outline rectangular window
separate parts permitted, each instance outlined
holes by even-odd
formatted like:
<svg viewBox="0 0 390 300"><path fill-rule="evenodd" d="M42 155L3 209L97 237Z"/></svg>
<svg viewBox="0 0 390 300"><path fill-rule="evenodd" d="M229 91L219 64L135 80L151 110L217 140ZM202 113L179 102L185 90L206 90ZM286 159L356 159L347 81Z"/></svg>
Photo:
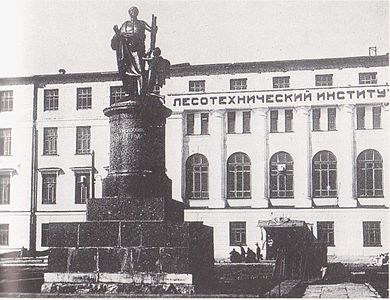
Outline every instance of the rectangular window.
<svg viewBox="0 0 390 300"><path fill-rule="evenodd" d="M198 80L194 81L189 81L189 92L204 92L205 90L205 80Z"/></svg>
<svg viewBox="0 0 390 300"><path fill-rule="evenodd" d="M293 120L293 110L285 110L285 132L292 132L293 130L293 126L292 122Z"/></svg>
<svg viewBox="0 0 390 300"><path fill-rule="evenodd" d="M236 113L234 112L228 112L227 115L227 119L228 133L235 133L235 127L236 117Z"/></svg>
<svg viewBox="0 0 390 300"><path fill-rule="evenodd" d="M209 114L207 113L201 113L201 134L208 134L209 132Z"/></svg>
<svg viewBox="0 0 390 300"><path fill-rule="evenodd" d="M243 129L243 133L250 133L251 129L250 125L251 121L251 112L249 111L245 111L242 113Z"/></svg>
<svg viewBox="0 0 390 300"><path fill-rule="evenodd" d="M278 111L276 110L271 110L270 113L270 132L278 132Z"/></svg>
<svg viewBox="0 0 390 300"><path fill-rule="evenodd" d="M10 204L10 175L8 174L0 174L0 205L3 204Z"/></svg>
<svg viewBox="0 0 390 300"><path fill-rule="evenodd" d="M42 174L42 204L55 204L56 202L56 184L57 178L56 174Z"/></svg>
<svg viewBox="0 0 390 300"><path fill-rule="evenodd" d="M366 247L376 247L381 246L381 225L379 221L374 221L370 222L363 222L363 246Z"/></svg>
<svg viewBox="0 0 390 300"><path fill-rule="evenodd" d="M78 204L85 204L87 199L89 198L90 188L90 174L88 173L79 173L75 174L75 203Z"/></svg>
<svg viewBox="0 0 390 300"><path fill-rule="evenodd" d="M0 156L7 156L11 155L11 129L9 128L2 128L4 129L0 129Z"/></svg>
<svg viewBox="0 0 390 300"><path fill-rule="evenodd" d="M84 88L77 88L77 110L82 109L90 109L92 106L92 89L91 87L88 87Z"/></svg>
<svg viewBox="0 0 390 300"><path fill-rule="evenodd" d="M371 72L367 73L359 73L359 84L377 84L377 73L375 72Z"/></svg>
<svg viewBox="0 0 390 300"><path fill-rule="evenodd" d="M327 109L328 117L328 131L331 131L336 130L336 108L329 108Z"/></svg>
<svg viewBox="0 0 390 300"><path fill-rule="evenodd" d="M9 244L9 224L0 224L0 245L3 246L8 246Z"/></svg>
<svg viewBox="0 0 390 300"><path fill-rule="evenodd" d="M277 89L280 88L289 88L290 86L290 78L289 76L285 76L283 77L273 77L273 88Z"/></svg>
<svg viewBox="0 0 390 300"><path fill-rule="evenodd" d="M239 79L230 79L230 90L246 90L247 88L247 79L245 78L241 78Z"/></svg>
<svg viewBox="0 0 390 300"><path fill-rule="evenodd" d="M318 240L319 240L326 243L327 246L335 246L334 241L334 222L317 222L317 236Z"/></svg>
<svg viewBox="0 0 390 300"><path fill-rule="evenodd" d="M47 223L42 223L41 226L41 246L44 247L48 247L49 243L49 224Z"/></svg>
<svg viewBox="0 0 390 300"><path fill-rule="evenodd" d="M372 108L373 116L373 129L380 129L381 127L381 108L379 105L378 107L374 107Z"/></svg>
<svg viewBox="0 0 390 300"><path fill-rule="evenodd" d="M113 86L111 87L110 88L110 105L115 104L113 103L118 103L120 99L126 95L125 90L124 92L123 86Z"/></svg>
<svg viewBox="0 0 390 300"><path fill-rule="evenodd" d="M318 86L332 86L333 84L333 74L325 74L323 75L315 75L315 85Z"/></svg>
<svg viewBox="0 0 390 300"><path fill-rule="evenodd" d="M89 154L90 152L91 129L91 127L89 126L82 126L76 128L76 154Z"/></svg>
<svg viewBox="0 0 390 300"><path fill-rule="evenodd" d="M58 110L59 94L59 90L57 89L47 89L49 90L44 90L44 111L57 110Z"/></svg>
<svg viewBox="0 0 390 300"><path fill-rule="evenodd" d="M321 110L318 108L316 108L312 110L312 121L313 131L320 131L320 122Z"/></svg>
<svg viewBox="0 0 390 300"><path fill-rule="evenodd" d="M0 91L0 112L8 111L12 111L13 109L13 91L11 90L7 91Z"/></svg>
<svg viewBox="0 0 390 300"><path fill-rule="evenodd" d="M188 113L186 116L186 123L187 135L193 135L194 133L194 113Z"/></svg>
<svg viewBox="0 0 390 300"><path fill-rule="evenodd" d="M231 222L229 223L230 227L230 246L235 246L246 245L246 222Z"/></svg>
<svg viewBox="0 0 390 300"><path fill-rule="evenodd" d="M44 155L56 155L57 153L57 128L53 128L55 127L51 128L44 128L44 142L43 151Z"/></svg>
<svg viewBox="0 0 390 300"><path fill-rule="evenodd" d="M365 107L357 107L356 109L357 125L357 129L365 129Z"/></svg>

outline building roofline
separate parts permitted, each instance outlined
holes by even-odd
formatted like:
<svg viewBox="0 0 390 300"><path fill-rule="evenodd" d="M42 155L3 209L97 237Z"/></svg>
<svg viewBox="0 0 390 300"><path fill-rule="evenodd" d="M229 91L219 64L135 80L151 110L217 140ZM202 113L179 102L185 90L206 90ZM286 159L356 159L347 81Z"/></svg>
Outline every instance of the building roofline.
<svg viewBox="0 0 390 300"><path fill-rule="evenodd" d="M188 63L175 64L171 66L171 77L177 77L203 75L234 74L241 73L255 73L282 72L302 70L336 69L366 67L374 67L389 66L389 53L384 55L372 56L344 57L336 58L307 59L268 61L244 62L229 63L207 64L192 65ZM118 72L110 71L112 72L98 72L36 75L27 77L8 77L0 78L0 85L35 84L33 83L44 84L83 82L120 81Z"/></svg>
<svg viewBox="0 0 390 300"><path fill-rule="evenodd" d="M365 67L372 67L389 66L389 53L384 55L372 56L344 57L336 58L306 59L271 61L243 62L233 63L208 64L192 65L188 63L173 65L171 71L171 76L176 77L183 76L206 75L228 74L247 73L288 72L286 71L308 70L335 69Z"/></svg>

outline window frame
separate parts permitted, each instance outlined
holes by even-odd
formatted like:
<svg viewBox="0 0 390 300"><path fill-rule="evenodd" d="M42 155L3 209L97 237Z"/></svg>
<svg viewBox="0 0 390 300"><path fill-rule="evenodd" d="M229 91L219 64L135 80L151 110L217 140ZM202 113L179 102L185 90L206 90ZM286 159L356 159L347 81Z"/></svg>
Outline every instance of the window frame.
<svg viewBox="0 0 390 300"><path fill-rule="evenodd" d="M0 112L9 112L13 111L13 90L4 90L0 91Z"/></svg>
<svg viewBox="0 0 390 300"><path fill-rule="evenodd" d="M43 155L57 155L57 151L58 147L57 143L58 139L58 128L56 127L46 127L42 129L44 129L43 144ZM50 131L52 131L55 133L49 135Z"/></svg>
<svg viewBox="0 0 390 300"><path fill-rule="evenodd" d="M362 222L363 226L363 247L382 247L381 230L381 222L379 221L364 221ZM375 228L370 228L372 226Z"/></svg>
<svg viewBox="0 0 390 300"><path fill-rule="evenodd" d="M356 129L358 130L362 130L366 129L365 123L365 119L366 111L365 106L356 106Z"/></svg>
<svg viewBox="0 0 390 300"><path fill-rule="evenodd" d="M12 154L12 128L0 128L0 156L11 156Z"/></svg>
<svg viewBox="0 0 390 300"><path fill-rule="evenodd" d="M9 246L9 224L0 224L0 246Z"/></svg>
<svg viewBox="0 0 390 300"><path fill-rule="evenodd" d="M318 151L313 157L312 162L312 194L313 198L338 198L337 173L337 159L335 155L330 151L326 150ZM326 189L322 186L327 183ZM324 160L323 155L327 156ZM325 178L325 183L323 181Z"/></svg>
<svg viewBox="0 0 390 300"><path fill-rule="evenodd" d="M87 154L91 154L91 126L77 126L76 129L76 154L79 155ZM85 131L85 132L82 131L86 130Z"/></svg>
<svg viewBox="0 0 390 300"><path fill-rule="evenodd" d="M57 196L57 174L55 173L42 173L42 205L54 205L56 204ZM48 181L48 179L53 179L55 180Z"/></svg>
<svg viewBox="0 0 390 300"><path fill-rule="evenodd" d="M275 76L272 81L273 83L273 88L276 89L281 89L290 88L290 76Z"/></svg>
<svg viewBox="0 0 390 300"><path fill-rule="evenodd" d="M91 189L91 172L89 171L81 171L79 172L75 172L75 200L74 204L86 204L87 199L91 198L90 197ZM87 177L85 181L81 181L82 176L83 177Z"/></svg>
<svg viewBox="0 0 390 300"><path fill-rule="evenodd" d="M278 131L278 125L279 111L277 110L270 110L270 133L277 133Z"/></svg>
<svg viewBox="0 0 390 300"><path fill-rule="evenodd" d="M251 111L243 111L242 114L242 132L245 133L251 133Z"/></svg>
<svg viewBox="0 0 390 300"><path fill-rule="evenodd" d="M229 224L229 245L232 246L246 246L247 244L247 237L246 222L244 221L230 221Z"/></svg>
<svg viewBox="0 0 390 300"><path fill-rule="evenodd" d="M230 134L235 134L236 132L236 111L228 111L227 114L227 133Z"/></svg>
<svg viewBox="0 0 390 300"><path fill-rule="evenodd" d="M42 223L41 226L41 247L49 247L49 223Z"/></svg>
<svg viewBox="0 0 390 300"><path fill-rule="evenodd" d="M201 135L205 135L209 134L209 113L207 112L202 112L204 113L200 113L201 127Z"/></svg>
<svg viewBox="0 0 390 300"><path fill-rule="evenodd" d="M205 92L205 80L190 80L189 83L189 92Z"/></svg>
<svg viewBox="0 0 390 300"><path fill-rule="evenodd" d="M248 155L242 152L235 152L228 157L227 164L227 199L251 199L251 163L250 159Z"/></svg>
<svg viewBox="0 0 390 300"><path fill-rule="evenodd" d="M371 149L364 150L358 155L356 164L357 174L357 194L358 198L384 198L383 183L383 159L381 155L377 150ZM369 180L371 180L372 189L366 187L370 184ZM379 184L377 185L377 177L380 177ZM375 187L380 185L380 189ZM366 156L370 156L369 158Z"/></svg>
<svg viewBox="0 0 390 300"><path fill-rule="evenodd" d="M359 73L359 84L362 85L377 84L377 72L361 72L363 73Z"/></svg>
<svg viewBox="0 0 390 300"><path fill-rule="evenodd" d="M373 106L372 109L372 123L373 121L372 128L375 129L382 129L382 107L380 106Z"/></svg>
<svg viewBox="0 0 390 300"><path fill-rule="evenodd" d="M124 86L110 86L110 105L112 105L119 102L118 100L119 100L127 95L123 87Z"/></svg>
<svg viewBox="0 0 390 300"><path fill-rule="evenodd" d="M321 108L313 108L312 111L312 131L321 131Z"/></svg>
<svg viewBox="0 0 390 300"><path fill-rule="evenodd" d="M209 163L207 159L204 155L199 153L195 153L187 158L186 163L186 190L185 194L187 200L205 200L209 199Z"/></svg>
<svg viewBox="0 0 390 300"><path fill-rule="evenodd" d="M328 116L327 123L328 131L335 131L337 130L336 125L337 111L335 107L328 107L327 110L327 118Z"/></svg>
<svg viewBox="0 0 390 300"><path fill-rule="evenodd" d="M195 113L186 113L186 135L194 135L195 133Z"/></svg>
<svg viewBox="0 0 390 300"><path fill-rule="evenodd" d="M234 78L230 79L230 90L246 90L247 88L247 78Z"/></svg>
<svg viewBox="0 0 390 300"><path fill-rule="evenodd" d="M59 109L59 89L44 89L44 111L55 111Z"/></svg>
<svg viewBox="0 0 390 300"><path fill-rule="evenodd" d="M285 132L293 132L293 109L285 109L284 114L285 112Z"/></svg>
<svg viewBox="0 0 390 300"><path fill-rule="evenodd" d="M270 198L273 199L284 198L282 199L294 198L294 162L292 156L288 153L284 151L279 151L272 155L269 162L270 166L269 173L269 188ZM285 171L282 175L279 170L279 165L285 165ZM284 186L284 189L280 188ZM289 186L292 189L288 189Z"/></svg>
<svg viewBox="0 0 390 300"><path fill-rule="evenodd" d="M315 86L333 86L333 74L316 74L315 77Z"/></svg>
<svg viewBox="0 0 390 300"><path fill-rule="evenodd" d="M0 205L8 205L10 204L11 194L11 174L3 172L1 172L0 175Z"/></svg>
<svg viewBox="0 0 390 300"><path fill-rule="evenodd" d="M335 245L335 240L334 233L335 235L334 226L334 221L317 221L317 238L318 240L323 242L329 247L334 247Z"/></svg>
<svg viewBox="0 0 390 300"><path fill-rule="evenodd" d="M78 89L77 87L76 98L76 110L92 109L92 87L79 87Z"/></svg>

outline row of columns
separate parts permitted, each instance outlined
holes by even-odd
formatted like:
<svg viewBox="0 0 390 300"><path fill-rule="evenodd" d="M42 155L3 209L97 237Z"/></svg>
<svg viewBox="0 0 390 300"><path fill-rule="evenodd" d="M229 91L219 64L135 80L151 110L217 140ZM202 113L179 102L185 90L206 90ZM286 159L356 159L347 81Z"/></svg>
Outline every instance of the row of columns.
<svg viewBox="0 0 390 300"><path fill-rule="evenodd" d="M299 154L294 157L294 206L303 208L312 206L311 191L311 181L312 167L311 163L312 151L310 106L295 107L294 126L297 141L294 146ZM355 175L356 165L355 161L356 153L356 142L354 126L354 105L341 105L338 114L338 129L343 139L343 144L340 148L338 163L338 206L343 207L356 207L357 203L354 193L356 184ZM252 116L251 132L255 138L251 141L256 151L255 156L251 157L252 169L252 174L256 174L256 184L252 184L251 207L264 208L269 207L268 192L269 155L268 138L268 108L253 108ZM209 193L208 208L222 208L226 206L226 162L227 158L226 147L226 141L225 110L212 110L210 118L210 133L211 153L213 153L212 166L209 170ZM174 137L174 144L170 143L168 152L175 157L181 157L181 165L177 162L169 167L171 176L181 175L181 184L180 191L185 185L185 162L188 155L188 147L183 143L185 134L184 127L183 112L173 114L168 123L167 133L178 132L183 133ZM180 198L184 197L184 191L176 192L173 197ZM390 126L387 122L384 127ZM386 156L385 161L389 161Z"/></svg>

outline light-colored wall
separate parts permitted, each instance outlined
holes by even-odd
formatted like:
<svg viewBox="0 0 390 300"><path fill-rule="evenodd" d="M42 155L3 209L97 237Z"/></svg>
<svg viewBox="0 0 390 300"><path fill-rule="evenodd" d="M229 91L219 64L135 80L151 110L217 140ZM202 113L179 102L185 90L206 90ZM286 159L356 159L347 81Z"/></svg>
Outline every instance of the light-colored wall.
<svg viewBox="0 0 390 300"><path fill-rule="evenodd" d="M8 246L0 246L0 252L10 251L23 246L27 248L29 244L29 213L31 205L31 168L32 146L32 131L33 85L4 85L0 87L0 91L13 90L13 111L0 112L0 128L11 128L11 156L0 156L0 171L6 169L13 169L10 178L10 204L4 205L0 205L0 224L9 224L10 237Z"/></svg>
<svg viewBox="0 0 390 300"><path fill-rule="evenodd" d="M261 229L257 225L260 220L269 220L276 217L286 217L292 220L305 220L305 222L313 224L313 233L317 236L317 221L333 221L335 230L334 236L335 242L335 247L328 247L328 255L343 258L347 257L369 262L371 258L388 251L389 238L388 237L388 210L378 209L371 209L216 209L212 210L200 209L194 209L186 210L184 218L188 221L203 221L205 225L214 227L214 251L216 260L227 259L233 247L229 246L229 222L234 221L245 221L247 233L247 246L253 250L256 248L255 243L259 243L265 239L265 234L262 239ZM381 235L382 247L363 247L363 221L380 221L382 230Z"/></svg>

